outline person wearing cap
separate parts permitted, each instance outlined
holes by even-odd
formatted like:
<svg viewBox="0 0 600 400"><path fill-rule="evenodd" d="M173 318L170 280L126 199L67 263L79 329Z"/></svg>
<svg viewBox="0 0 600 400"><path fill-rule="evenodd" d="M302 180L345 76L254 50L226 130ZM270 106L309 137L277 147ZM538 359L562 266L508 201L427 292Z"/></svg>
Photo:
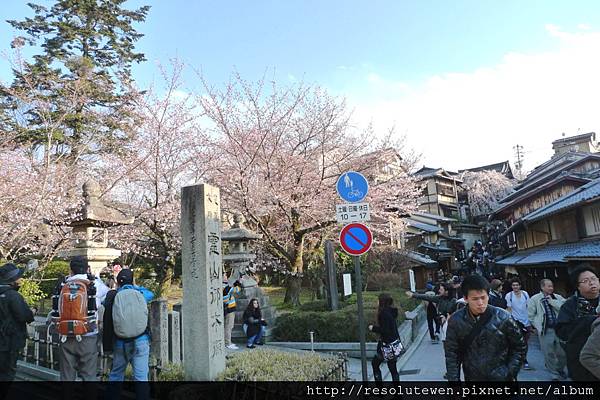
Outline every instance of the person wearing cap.
<svg viewBox="0 0 600 400"><path fill-rule="evenodd" d="M148 304L154 298L154 294L148 288L134 285L134 272L130 269L122 269L118 274L116 279L117 289L109 291L103 304L105 308L103 319L103 347L105 352L113 352L113 359L111 371L108 378L109 382L123 382L127 365L131 362L134 382L148 382L150 346L149 328L141 335L132 339L119 339L114 332L113 315L113 307L115 298L118 292L128 289L132 289L140 292ZM148 384L135 384L136 399L146 399L150 397ZM107 399L118 398L120 393L120 384L113 384L108 387Z"/></svg>
<svg viewBox="0 0 600 400"><path fill-rule="evenodd" d="M60 318L58 299L63 285L76 281L87 282L88 304L88 315L92 317L93 323L90 330L80 337L72 336L63 336L59 346L60 381L75 381L78 377L84 381L98 381L97 363L99 350L98 345L98 330L97 321L98 315L97 311L106 295L108 288L101 279L92 275L87 258L80 256L75 256L70 261L70 274L64 280L60 278L54 293L52 317Z"/></svg>
<svg viewBox="0 0 600 400"><path fill-rule="evenodd" d="M18 291L24 271L13 264L9 263L0 267L0 381L13 381L16 374L18 351L24 348L27 336L26 325L34 321L34 313L28 306L23 297ZM8 386L2 385L4 391ZM4 394L0 390L0 395Z"/></svg>

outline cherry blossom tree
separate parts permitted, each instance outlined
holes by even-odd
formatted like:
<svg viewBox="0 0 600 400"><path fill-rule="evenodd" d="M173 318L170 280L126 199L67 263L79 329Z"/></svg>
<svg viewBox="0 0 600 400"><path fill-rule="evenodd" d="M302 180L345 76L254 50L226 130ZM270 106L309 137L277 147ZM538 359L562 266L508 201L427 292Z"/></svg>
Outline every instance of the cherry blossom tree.
<svg viewBox="0 0 600 400"><path fill-rule="evenodd" d="M182 186L202 181L212 157L207 150L208 139L199 125L201 116L194 105L193 99L182 90L182 76L185 67L180 61L173 61L168 69L160 66L162 81L148 91L138 104L142 123L122 155L115 154L107 158L105 167L114 180L105 189L106 196L116 203L127 214L135 217L134 225L127 227L119 227L112 230L111 235L114 245L123 250L152 261L156 264L161 282L161 294L166 296L170 287L176 260L181 248L180 225L180 195Z"/></svg>
<svg viewBox="0 0 600 400"><path fill-rule="evenodd" d="M342 172L351 169L368 171L371 167L370 160L359 158L361 148L373 148L372 132L360 132L352 126L350 113L344 101L330 96L321 88L298 84L283 88L264 79L254 84L246 81L236 74L223 90L212 87L201 77L204 92L197 99L208 122L208 131L213 141L214 154L218 154L209 177L221 190L225 212L241 211L263 236L262 245L272 254L282 260L289 276L285 302L298 305L301 280L305 265L305 250L318 247L324 237L331 234L335 221L334 205L339 202L334 185ZM403 171L375 184L370 198L378 209L392 211L398 215L403 213L416 192L407 174Z"/></svg>
<svg viewBox="0 0 600 400"><path fill-rule="evenodd" d="M516 183L497 171L481 171L479 172L465 172L463 176L463 186L467 191L470 210L473 216L481 216L489 213L498 207L499 201L513 191L513 188Z"/></svg>

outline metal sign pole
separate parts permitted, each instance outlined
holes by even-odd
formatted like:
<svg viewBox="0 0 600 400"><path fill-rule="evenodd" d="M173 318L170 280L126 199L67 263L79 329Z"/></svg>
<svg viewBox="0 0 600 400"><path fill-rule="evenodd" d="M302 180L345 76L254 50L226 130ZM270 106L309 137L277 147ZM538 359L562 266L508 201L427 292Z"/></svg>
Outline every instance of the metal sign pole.
<svg viewBox="0 0 600 400"><path fill-rule="evenodd" d="M364 382L368 381L368 376L366 354L366 332L364 316L364 312L362 292L362 282L360 262L359 256L354 256L355 277L357 298L358 314L360 347L361 355L362 379Z"/></svg>

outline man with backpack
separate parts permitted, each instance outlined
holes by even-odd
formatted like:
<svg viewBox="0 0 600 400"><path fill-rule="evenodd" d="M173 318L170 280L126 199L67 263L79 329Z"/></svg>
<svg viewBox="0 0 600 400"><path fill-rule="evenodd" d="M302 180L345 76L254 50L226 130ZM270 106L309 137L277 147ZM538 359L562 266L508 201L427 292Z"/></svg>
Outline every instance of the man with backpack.
<svg viewBox="0 0 600 400"><path fill-rule="evenodd" d="M113 359L111 371L108 380L112 382L123 382L127 365L131 364L133 372L133 379L137 382L135 386L137 400L149 398L149 387L147 383L138 383L148 381L150 347L150 341L148 325L148 309L147 304L154 298L154 294L146 288L134 285L134 277L132 269L122 269L117 276L117 289L109 292L104 303L105 309L103 321L104 326L103 335L103 345L105 351L113 351ZM118 398L120 391L120 383L113 383L108 387L107 398L111 399Z"/></svg>
<svg viewBox="0 0 600 400"><path fill-rule="evenodd" d="M469 275L462 283L463 295L467 305L450 316L448 323L446 340L444 345L447 373L447 380L452 381L459 381L461 366L464 372L464 381L515 381L525 357L526 348L521 331L509 313L501 308L488 305L488 295L489 285L486 279L478 275Z"/></svg>
<svg viewBox="0 0 600 400"><path fill-rule="evenodd" d="M78 375L83 381L97 381L98 363L98 341L97 310L108 290L100 278L92 276L86 257L75 256L70 260L70 274L66 279L59 282L53 296L52 324L60 337L59 353L60 375L61 381L75 381Z"/></svg>
<svg viewBox="0 0 600 400"><path fill-rule="evenodd" d="M511 286L512 290L506 294L505 298L507 305L507 310L512 316L521 329L523 334L526 346L528 345L529 335L530 337L531 325L528 316L528 304L530 297L528 293L521 289L521 281L517 278L513 278L511 281ZM526 357L523 367L524 370L534 369L529 364L527 360L527 347L525 353Z"/></svg>
<svg viewBox="0 0 600 400"><path fill-rule="evenodd" d="M15 377L17 365L18 351L24 348L27 335L26 328L26 324L33 322L34 318L33 313L18 290L23 270L18 268L14 264L8 263L0 268L0 382L5 381L12 382ZM0 388L0 398L3 398L3 390L9 388L3 385Z"/></svg>

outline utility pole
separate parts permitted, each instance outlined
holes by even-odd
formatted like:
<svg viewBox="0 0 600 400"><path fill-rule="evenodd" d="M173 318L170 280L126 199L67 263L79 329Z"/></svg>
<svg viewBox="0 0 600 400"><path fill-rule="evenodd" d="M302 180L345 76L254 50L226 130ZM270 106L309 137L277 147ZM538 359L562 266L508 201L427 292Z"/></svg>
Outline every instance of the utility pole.
<svg viewBox="0 0 600 400"><path fill-rule="evenodd" d="M518 173L519 177L520 180L522 176L522 170L524 157L523 150L524 150L523 146L522 146L518 144L512 147L515 151L515 155L517 160L515 163L515 167Z"/></svg>

